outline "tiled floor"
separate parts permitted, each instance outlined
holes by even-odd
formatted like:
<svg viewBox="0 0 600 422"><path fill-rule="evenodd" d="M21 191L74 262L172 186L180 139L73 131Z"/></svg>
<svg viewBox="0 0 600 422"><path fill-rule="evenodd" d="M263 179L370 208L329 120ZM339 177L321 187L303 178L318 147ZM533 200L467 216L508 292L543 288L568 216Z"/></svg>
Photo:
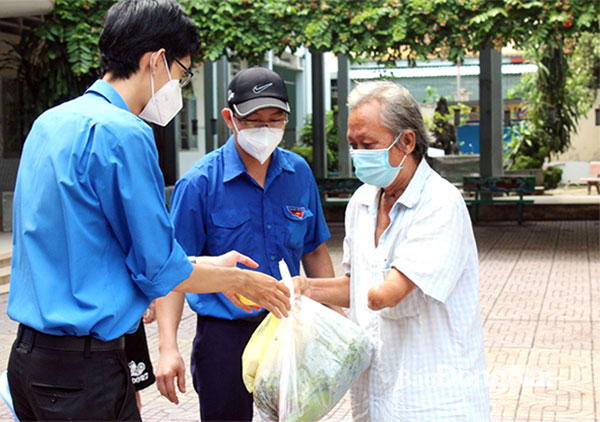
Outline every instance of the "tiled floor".
<svg viewBox="0 0 600 422"><path fill-rule="evenodd" d="M514 223L479 224L474 228L479 247L481 280L480 303L484 325L493 421L536 422L540 421L567 422L600 422L600 251L599 247L600 227L598 221L570 221L566 222L527 222L520 226ZM172 405L159 395L153 386L143 392L143 418L147 421L189 421L198 419L197 399L188 374L187 391L178 406ZM5 367L16 324L9 322L5 314L7 295L2 295L0 301L0 370ZM179 334L181 350L188 360L195 327L194 314L186 308ZM329 245L338 272L340 273L342 226L336 225L331 228L334 235ZM346 396L325 420L333 421L351 421L349 400ZM154 362L157 357L157 335L155 324L146 327ZM0 404L0 420L9 420L6 408Z"/></svg>

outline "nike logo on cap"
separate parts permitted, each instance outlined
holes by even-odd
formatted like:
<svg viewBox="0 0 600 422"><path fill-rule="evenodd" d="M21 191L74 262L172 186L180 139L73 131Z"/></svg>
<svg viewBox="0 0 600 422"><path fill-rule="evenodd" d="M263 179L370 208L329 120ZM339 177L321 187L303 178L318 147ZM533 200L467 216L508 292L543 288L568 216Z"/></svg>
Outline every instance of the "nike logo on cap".
<svg viewBox="0 0 600 422"><path fill-rule="evenodd" d="M261 93L273 85L273 83L269 83L261 86L254 86L252 91L256 94L260 94Z"/></svg>

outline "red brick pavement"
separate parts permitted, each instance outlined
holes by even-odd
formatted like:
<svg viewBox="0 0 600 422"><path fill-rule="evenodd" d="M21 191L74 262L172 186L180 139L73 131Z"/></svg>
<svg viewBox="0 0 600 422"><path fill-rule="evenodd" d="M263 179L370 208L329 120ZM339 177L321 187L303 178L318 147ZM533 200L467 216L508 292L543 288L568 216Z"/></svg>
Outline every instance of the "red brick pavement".
<svg viewBox="0 0 600 422"><path fill-rule="evenodd" d="M598 221L558 221L554 222L527 222L520 226L513 223L478 224L475 228L479 251L481 280L480 301L484 328L492 408L492 420L499 422L551 421L558 422L600 422L600 229ZM198 402L188 373L187 382L188 391L177 406L170 404L152 386L143 392L143 418L147 421L198 421ZM7 294L0 297L0 370L5 368L16 326L5 315ZM186 308L179 333L181 351L188 360L195 327L195 316ZM333 238L328 244L338 273L341 272L341 244L344 227L335 224L332 228ZM324 420L351 421L349 400L347 396ZM157 357L157 333L154 324L147 327L148 338L154 361ZM6 407L0 405L0 420L10 420Z"/></svg>

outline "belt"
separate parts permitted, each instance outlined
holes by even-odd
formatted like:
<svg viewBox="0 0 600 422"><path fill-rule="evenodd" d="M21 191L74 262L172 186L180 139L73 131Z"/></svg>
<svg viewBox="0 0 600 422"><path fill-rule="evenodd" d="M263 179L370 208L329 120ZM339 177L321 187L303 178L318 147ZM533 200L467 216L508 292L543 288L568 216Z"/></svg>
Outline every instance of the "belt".
<svg viewBox="0 0 600 422"><path fill-rule="evenodd" d="M103 341L89 336L58 336L46 334L19 323L18 332L18 343L23 343L29 345L29 348L37 347L62 351L69 351L84 352L124 350L125 341L123 336L110 341Z"/></svg>
<svg viewBox="0 0 600 422"><path fill-rule="evenodd" d="M268 313L269 312L262 312L257 314L246 317L239 318L238 320L252 322L260 322L265 318Z"/></svg>
<svg viewBox="0 0 600 422"><path fill-rule="evenodd" d="M269 313L265 311L260 313L246 317L237 318L232 320L216 317L208 315L202 315L198 314L198 319L204 319L220 321L238 322L242 321L247 322L261 322Z"/></svg>

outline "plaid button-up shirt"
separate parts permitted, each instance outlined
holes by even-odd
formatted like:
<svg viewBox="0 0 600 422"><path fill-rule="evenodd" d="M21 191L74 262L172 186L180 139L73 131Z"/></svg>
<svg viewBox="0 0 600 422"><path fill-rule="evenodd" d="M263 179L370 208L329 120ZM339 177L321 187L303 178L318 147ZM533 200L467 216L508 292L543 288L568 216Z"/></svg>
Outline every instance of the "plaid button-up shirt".
<svg viewBox="0 0 600 422"><path fill-rule="evenodd" d="M422 160L408 186L390 212L391 222L375 246L375 232L380 189L364 184L352 197L346 213L346 237L344 241L344 271L351 276L350 299L350 317L372 334L378 349L371 366L356 383L352 391L353 419L363 421L487 421L490 417L484 346L478 300L479 278L477 250L469 216L463 200L457 189L437 174ZM367 306L367 295L370 288L381 281L393 266L418 286L395 307L372 312Z"/></svg>

